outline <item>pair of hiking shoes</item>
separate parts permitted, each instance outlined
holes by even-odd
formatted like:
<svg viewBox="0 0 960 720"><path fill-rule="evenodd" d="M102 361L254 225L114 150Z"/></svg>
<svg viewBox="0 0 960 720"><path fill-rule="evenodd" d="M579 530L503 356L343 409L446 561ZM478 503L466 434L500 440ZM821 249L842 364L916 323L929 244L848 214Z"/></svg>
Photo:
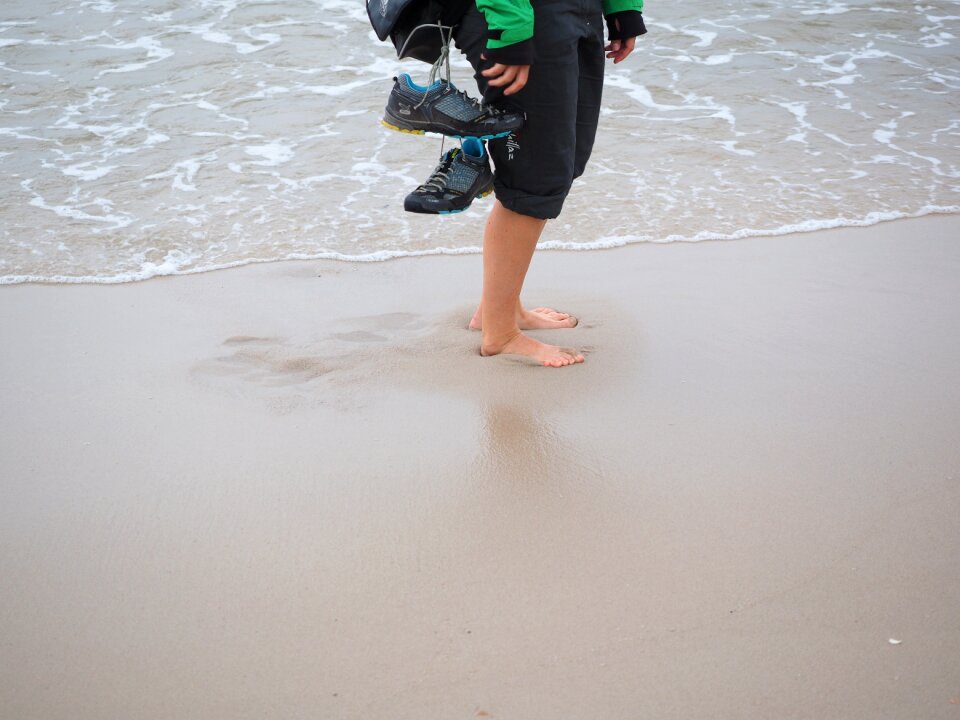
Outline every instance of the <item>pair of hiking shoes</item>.
<svg viewBox="0 0 960 720"><path fill-rule="evenodd" d="M451 214L465 211L475 198L486 196L493 191L493 174L483 141L507 136L521 127L524 121L523 114L480 102L471 98L447 81L439 80L426 87L415 84L407 73L396 77L381 124L391 129L412 134L436 133L461 140L461 146L444 152L429 179L404 198L404 209L410 212L430 214Z"/></svg>

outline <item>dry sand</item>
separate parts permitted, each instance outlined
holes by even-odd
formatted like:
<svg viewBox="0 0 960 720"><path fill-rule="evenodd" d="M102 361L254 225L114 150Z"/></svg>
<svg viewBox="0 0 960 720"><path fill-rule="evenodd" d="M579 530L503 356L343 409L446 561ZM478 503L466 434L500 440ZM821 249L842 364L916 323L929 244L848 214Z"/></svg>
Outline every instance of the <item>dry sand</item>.
<svg viewBox="0 0 960 720"><path fill-rule="evenodd" d="M435 257L366 265L325 262L282 263L122 286L21 286L0 288L0 364L5 384L0 443L0 717L21 720L320 718L715 719L960 718L960 217L948 216L781 238L691 245L635 246L605 252L537 254L525 299L579 313L580 328L551 333L589 351L585 365L555 371L476 355L477 335L463 328L479 288L479 257Z"/></svg>

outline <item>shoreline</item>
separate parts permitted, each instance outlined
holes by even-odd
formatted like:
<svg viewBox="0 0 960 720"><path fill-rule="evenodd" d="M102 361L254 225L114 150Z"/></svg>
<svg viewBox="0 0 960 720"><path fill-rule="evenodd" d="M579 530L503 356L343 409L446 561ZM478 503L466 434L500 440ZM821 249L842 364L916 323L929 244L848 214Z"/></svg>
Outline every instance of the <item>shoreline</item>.
<svg viewBox="0 0 960 720"><path fill-rule="evenodd" d="M480 358L478 336L465 328L480 290L480 259L436 256L387 263L277 262L113 286L22 284L0 290L0 369L7 381L0 431L0 607L0 715L28 720L310 717L690 718L954 718L960 701L960 625L960 444L960 216L951 215L736 242L636 244L599 253L536 253L524 301L576 312L578 328L530 334L585 350L583 365L551 370L508 357Z"/></svg>
<svg viewBox="0 0 960 720"><path fill-rule="evenodd" d="M542 241L538 246L538 253L547 251L584 252L614 249L636 245L698 244L708 242L726 242L781 237L856 228L865 228L887 223L933 217L960 215L960 206L939 206L912 213L875 211L860 219L841 218L800 222L773 229L743 229L730 234L702 231L693 236L671 236L661 239L653 239L642 236L622 236L606 237L592 243L574 243L556 240ZM479 245L460 248L441 247L419 251L381 251L359 255L348 255L326 251L313 254L298 253L285 257L268 259L258 258L239 260L209 267L181 269L159 272L148 270L111 276L13 275L0 276L0 286L33 284L44 285L118 285L142 282L162 277L175 277L202 274L270 263L331 261L362 264L386 262L403 259L441 256L478 255L483 252Z"/></svg>

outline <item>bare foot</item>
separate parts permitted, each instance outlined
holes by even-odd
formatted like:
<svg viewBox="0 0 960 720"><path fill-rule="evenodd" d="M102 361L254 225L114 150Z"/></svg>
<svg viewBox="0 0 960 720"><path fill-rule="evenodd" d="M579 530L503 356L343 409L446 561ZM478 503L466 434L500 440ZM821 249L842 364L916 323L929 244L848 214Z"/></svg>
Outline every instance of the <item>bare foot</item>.
<svg viewBox="0 0 960 720"><path fill-rule="evenodd" d="M550 329L573 328L578 324L578 319L567 313L560 312L551 308L540 307L530 310L520 309L517 315L517 324L520 330ZM481 310L479 306L469 324L469 328L475 330L482 330L481 315Z"/></svg>
<svg viewBox="0 0 960 720"><path fill-rule="evenodd" d="M519 355L528 357L548 367L561 367L584 362L584 356L575 350L546 344L529 337L518 332L514 337L502 344L484 342L481 348L481 355L488 356L503 354Z"/></svg>

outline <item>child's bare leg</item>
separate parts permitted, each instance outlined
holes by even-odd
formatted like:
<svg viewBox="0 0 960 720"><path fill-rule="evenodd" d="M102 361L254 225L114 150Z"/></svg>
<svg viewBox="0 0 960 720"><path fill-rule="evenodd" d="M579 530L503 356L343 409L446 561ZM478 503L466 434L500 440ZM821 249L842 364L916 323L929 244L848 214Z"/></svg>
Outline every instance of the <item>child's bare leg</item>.
<svg viewBox="0 0 960 720"><path fill-rule="evenodd" d="M583 362L583 356L574 350L545 344L523 335L518 323L517 312L522 285L538 240L546 221L519 214L505 208L497 200L492 209L485 228L483 254L483 292L481 302L482 343L481 355L516 354L530 357L547 366L558 367Z"/></svg>

